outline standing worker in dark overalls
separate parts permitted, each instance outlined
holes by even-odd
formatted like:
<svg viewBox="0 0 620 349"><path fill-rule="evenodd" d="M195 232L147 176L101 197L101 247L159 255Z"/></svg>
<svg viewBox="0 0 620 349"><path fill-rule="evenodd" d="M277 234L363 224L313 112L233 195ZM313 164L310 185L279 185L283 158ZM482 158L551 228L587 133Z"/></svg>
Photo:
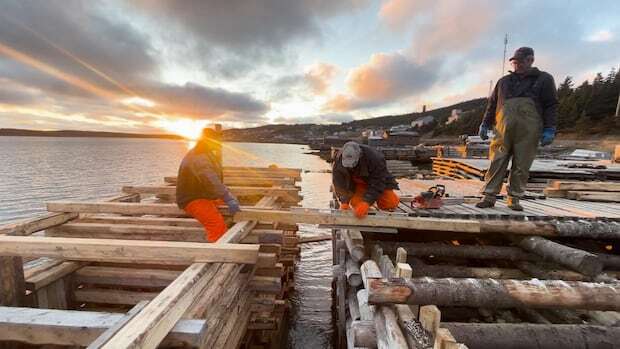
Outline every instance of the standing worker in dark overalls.
<svg viewBox="0 0 620 349"><path fill-rule="evenodd" d="M353 208L355 216L361 219L367 216L370 206L376 202L378 207L383 210L393 210L398 206L400 199L394 191L399 188L394 176L388 171L386 161L383 154L373 148L350 141L345 144L334 160L332 172L332 183L336 194L339 200L341 209L346 210Z"/></svg>
<svg viewBox="0 0 620 349"><path fill-rule="evenodd" d="M218 209L218 205L226 203L232 216L240 210L240 204L223 183L222 175L223 171L220 161L215 154L215 150L220 148L215 131L206 127L196 144L184 157L179 167L176 190L176 198L178 207L184 210L191 216L197 219L205 227L205 237L208 242L216 242L227 230L224 218Z"/></svg>
<svg viewBox="0 0 620 349"><path fill-rule="evenodd" d="M538 143L545 147L553 142L556 131L556 114L558 102L554 80L551 75L532 66L534 59L534 50L528 47L520 47L509 60L515 70L499 80L489 100L484 117L479 129L479 136L484 140L488 139L488 132L494 125L496 134L490 145L490 154L491 164L485 175L485 184L482 190L484 197L476 206L480 208L489 208L495 205L496 195L500 192L509 162L512 161L508 183L508 207L517 211L523 211L518 199L523 197L529 175L529 171L537 152Z"/></svg>

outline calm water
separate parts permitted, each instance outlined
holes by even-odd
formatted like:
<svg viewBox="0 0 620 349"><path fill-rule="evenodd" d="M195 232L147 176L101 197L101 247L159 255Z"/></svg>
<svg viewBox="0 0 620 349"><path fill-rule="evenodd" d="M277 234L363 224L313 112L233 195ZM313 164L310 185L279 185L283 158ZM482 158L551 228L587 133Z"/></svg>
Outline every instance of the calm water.
<svg viewBox="0 0 620 349"><path fill-rule="evenodd" d="M178 163L188 149L188 144L181 141L163 140L82 138L0 137L0 224L45 212L45 201L64 200L85 200L98 199L118 195L122 185L137 185L162 184L164 176L176 175ZM330 348L332 336L331 301L331 242L319 242L302 245L301 258L296 271L296 292L292 300L288 348ZM283 167L300 168L304 170L301 183L304 207L327 207L330 199L329 186L330 175L320 171L330 168L328 164L316 156L303 154L309 150L306 146L274 144L230 143L224 148L224 164L232 166L266 166L273 164ZM310 236L325 232L313 226L301 226L300 236Z"/></svg>

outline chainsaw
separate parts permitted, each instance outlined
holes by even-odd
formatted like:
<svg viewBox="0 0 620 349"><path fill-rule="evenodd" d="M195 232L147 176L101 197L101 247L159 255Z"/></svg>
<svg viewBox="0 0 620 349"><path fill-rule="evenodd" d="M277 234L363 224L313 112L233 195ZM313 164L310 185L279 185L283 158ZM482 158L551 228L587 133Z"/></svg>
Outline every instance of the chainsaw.
<svg viewBox="0 0 620 349"><path fill-rule="evenodd" d="M443 206L443 198L445 194L445 185L437 184L426 191L422 192L411 201L411 207L415 209L437 209Z"/></svg>

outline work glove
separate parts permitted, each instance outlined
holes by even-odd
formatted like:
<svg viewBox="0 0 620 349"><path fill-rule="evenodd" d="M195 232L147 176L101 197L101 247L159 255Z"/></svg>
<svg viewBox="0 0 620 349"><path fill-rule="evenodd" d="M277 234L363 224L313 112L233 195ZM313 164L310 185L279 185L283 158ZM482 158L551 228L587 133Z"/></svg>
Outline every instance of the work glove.
<svg viewBox="0 0 620 349"><path fill-rule="evenodd" d="M361 219L367 216L370 205L367 202L363 201L358 204L354 206L354 213L357 218Z"/></svg>
<svg viewBox="0 0 620 349"><path fill-rule="evenodd" d="M350 207L349 203L340 203L340 210L349 210L350 208Z"/></svg>
<svg viewBox="0 0 620 349"><path fill-rule="evenodd" d="M232 215L236 214L237 212L241 211L239 202L236 198L232 197L226 200L226 205L227 205L229 209L229 213Z"/></svg>
<svg viewBox="0 0 620 349"><path fill-rule="evenodd" d="M483 124L481 124L479 128L478 134L479 136L482 140L486 140L490 137L488 137L489 128L487 125Z"/></svg>
<svg viewBox="0 0 620 349"><path fill-rule="evenodd" d="M556 129L551 127L546 127L548 128L543 128L543 130L541 140L541 145L544 146L550 145L553 141L555 137Z"/></svg>

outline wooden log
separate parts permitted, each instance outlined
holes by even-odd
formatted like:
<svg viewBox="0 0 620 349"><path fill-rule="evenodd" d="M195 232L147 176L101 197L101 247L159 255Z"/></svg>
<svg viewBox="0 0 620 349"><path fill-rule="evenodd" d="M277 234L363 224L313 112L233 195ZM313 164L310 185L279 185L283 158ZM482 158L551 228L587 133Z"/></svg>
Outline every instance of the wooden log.
<svg viewBox="0 0 620 349"><path fill-rule="evenodd" d="M348 250L349 254L355 262L362 263L368 258L365 250L363 238L359 230L347 229L349 230L342 230L342 236L344 240Z"/></svg>
<svg viewBox="0 0 620 349"><path fill-rule="evenodd" d="M258 246L238 244L216 244L125 240L89 239L77 239L69 238L0 236L0 255L47 257L89 261L98 260L122 262L146 263L144 262L188 264L199 262L216 262L254 264L258 257Z"/></svg>
<svg viewBox="0 0 620 349"><path fill-rule="evenodd" d="M46 345L44 344L75 346L87 346L105 331L123 318L125 314L83 311L62 310L10 307L0 307L0 337L4 341L16 341L36 345ZM203 339L206 326L206 320L180 320L172 329L162 342L162 346L176 346L185 345L191 347L198 348Z"/></svg>
<svg viewBox="0 0 620 349"><path fill-rule="evenodd" d="M396 279L388 280L376 278L367 280L369 299L370 304L400 303L415 304L435 304L439 306L456 306L479 307L508 308L523 307L540 308L569 308L595 310L620 310L620 285L550 280L507 280L485 279L434 279L430 278L412 279Z"/></svg>
<svg viewBox="0 0 620 349"><path fill-rule="evenodd" d="M376 345L378 349L390 349L390 344L388 341L388 333L386 328L385 319L383 314L378 308L374 314L374 319L373 319L375 326L376 337L377 345Z"/></svg>
<svg viewBox="0 0 620 349"><path fill-rule="evenodd" d="M354 261L350 255L346 255L346 265L345 274L349 285L355 288L362 284L362 280L360 268L357 262Z"/></svg>
<svg viewBox="0 0 620 349"><path fill-rule="evenodd" d="M428 265L421 260L413 257L412 262L412 276L419 277L448 278L448 277L457 278L482 278L505 279L530 279L530 277L519 269L499 268L487 267L483 268L477 267L470 267L451 265Z"/></svg>
<svg viewBox="0 0 620 349"><path fill-rule="evenodd" d="M591 281L591 278L579 273L568 270L564 270L548 269L543 266L532 262L520 261L516 262L516 266L522 271L528 274L532 277L540 279L551 280L581 281Z"/></svg>
<svg viewBox="0 0 620 349"><path fill-rule="evenodd" d="M520 348L552 349L563 348L569 349L576 348L612 348L616 346L620 337L620 328L612 327L581 325L554 325L532 324L509 324L487 323L441 323L444 327L448 329L458 341L462 342L470 348L484 349L489 348L515 349Z"/></svg>
<svg viewBox="0 0 620 349"><path fill-rule="evenodd" d="M532 236L521 239L517 244L522 248L538 255L544 260L554 262L566 266L583 274L594 277L602 272L603 265L594 254L566 246L560 244L537 236Z"/></svg>
<svg viewBox="0 0 620 349"><path fill-rule="evenodd" d="M432 256L437 257L462 258L467 259L502 259L514 261L522 260L531 261L537 261L541 259L537 255L523 251L521 248L504 246L472 245L455 245L440 243L419 243L401 242L399 241L397 245L406 250L406 254L410 257L428 257ZM388 253L394 253L395 243L380 241L381 247Z"/></svg>

